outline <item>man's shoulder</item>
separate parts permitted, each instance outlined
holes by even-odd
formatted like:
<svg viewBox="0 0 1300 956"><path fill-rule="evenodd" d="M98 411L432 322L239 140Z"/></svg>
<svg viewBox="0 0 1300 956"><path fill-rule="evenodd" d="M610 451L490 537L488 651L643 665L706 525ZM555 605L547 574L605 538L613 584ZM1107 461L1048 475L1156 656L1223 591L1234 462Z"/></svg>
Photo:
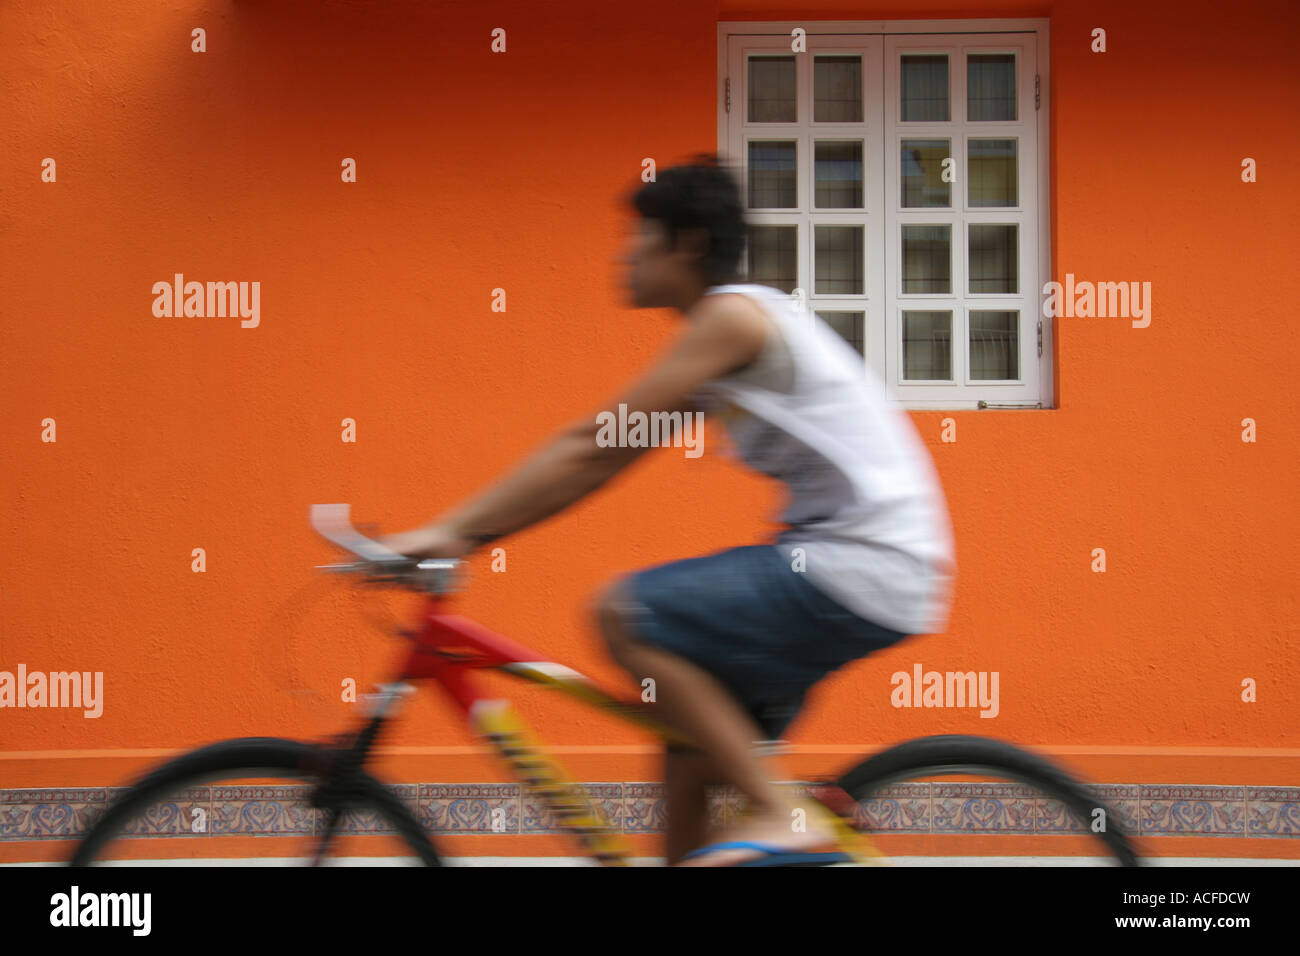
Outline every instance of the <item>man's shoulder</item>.
<svg viewBox="0 0 1300 956"><path fill-rule="evenodd" d="M698 317L710 316L739 317L739 321L761 319L766 312L756 299L759 294L752 287L740 284L718 287L719 291L709 292L695 306Z"/></svg>
<svg viewBox="0 0 1300 956"><path fill-rule="evenodd" d="M745 365L749 364L762 350L773 333L772 322L758 302L744 292L724 291L707 295L693 307L693 322L697 336L701 341L727 345L729 350L737 350L746 357Z"/></svg>

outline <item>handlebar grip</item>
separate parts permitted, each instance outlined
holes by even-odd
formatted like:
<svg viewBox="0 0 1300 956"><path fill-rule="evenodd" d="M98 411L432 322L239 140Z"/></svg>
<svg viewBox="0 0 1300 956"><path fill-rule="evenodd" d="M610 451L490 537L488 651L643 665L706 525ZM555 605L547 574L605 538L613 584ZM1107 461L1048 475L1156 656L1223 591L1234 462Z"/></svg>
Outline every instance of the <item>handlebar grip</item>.
<svg viewBox="0 0 1300 956"><path fill-rule="evenodd" d="M331 504L312 504L310 513L311 523L317 532L340 548L360 559L360 563L355 565L331 566L331 570L352 571L365 574L377 581L401 583L427 593L440 594L452 590L452 573L465 562L459 559L419 559L396 552L360 533L353 525L350 518L350 505L343 503Z"/></svg>

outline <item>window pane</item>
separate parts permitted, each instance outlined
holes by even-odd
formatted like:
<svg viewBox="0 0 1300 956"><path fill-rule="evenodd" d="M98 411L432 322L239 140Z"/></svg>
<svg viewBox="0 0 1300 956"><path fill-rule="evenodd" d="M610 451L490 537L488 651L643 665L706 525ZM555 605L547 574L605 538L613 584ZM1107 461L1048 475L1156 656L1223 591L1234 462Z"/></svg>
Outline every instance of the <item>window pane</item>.
<svg viewBox="0 0 1300 956"><path fill-rule="evenodd" d="M951 294L951 226L947 224L923 225L903 225L902 233L903 292L911 294Z"/></svg>
<svg viewBox="0 0 1300 956"><path fill-rule="evenodd" d="M861 122L863 117L862 108L861 56L819 56L814 58L814 122Z"/></svg>
<svg viewBox="0 0 1300 956"><path fill-rule="evenodd" d="M793 292L796 284L797 256L796 252L797 226L751 226L747 227L748 239L748 281L771 286L788 294Z"/></svg>
<svg viewBox="0 0 1300 956"><path fill-rule="evenodd" d="M748 122L796 122L795 79L795 56L781 56L777 57L749 57L748 108Z"/></svg>
<svg viewBox="0 0 1300 956"><path fill-rule="evenodd" d="M751 141L748 145L748 177L749 191L748 200L750 208L796 208L796 142Z"/></svg>
<svg viewBox="0 0 1300 956"><path fill-rule="evenodd" d="M1018 293L1018 226L1014 224L1003 225L971 224L969 228L969 293Z"/></svg>
<svg viewBox="0 0 1300 956"><path fill-rule="evenodd" d="M926 121L947 122L950 118L948 56L938 55L901 55L901 118L903 122Z"/></svg>
<svg viewBox="0 0 1300 956"><path fill-rule="evenodd" d="M973 207L997 207L1016 206L1018 202L1017 183L1017 139L970 139L968 143L968 171L969 205Z"/></svg>
<svg viewBox="0 0 1300 956"><path fill-rule="evenodd" d="M864 349L864 313L860 311L819 311L815 313L821 318L853 348L861 355L865 356Z"/></svg>
<svg viewBox="0 0 1300 956"><path fill-rule="evenodd" d="M864 228L860 226L830 226L816 225L815 229L815 272L814 291L818 294L864 294L863 240Z"/></svg>
<svg viewBox="0 0 1300 956"><path fill-rule="evenodd" d="M951 335L952 313L948 311L904 311L903 316L903 379L916 380L951 380Z"/></svg>
<svg viewBox="0 0 1300 956"><path fill-rule="evenodd" d="M943 161L951 156L950 139L932 140L901 140L900 161L901 203L903 207L946 207L951 205L951 183L943 181Z"/></svg>
<svg viewBox="0 0 1300 956"><path fill-rule="evenodd" d="M844 142L834 141L816 141L814 145L814 171L815 177L814 206L820 208L863 208L863 145L861 140Z"/></svg>
<svg viewBox="0 0 1300 956"><path fill-rule="evenodd" d="M1018 311L971 311L969 315L970 331L970 366L972 379L997 380L1018 378Z"/></svg>
<svg viewBox="0 0 1300 956"><path fill-rule="evenodd" d="M1017 117L1016 104L1015 54L973 54L968 57L967 83L968 99L968 120L973 121L1015 121Z"/></svg>

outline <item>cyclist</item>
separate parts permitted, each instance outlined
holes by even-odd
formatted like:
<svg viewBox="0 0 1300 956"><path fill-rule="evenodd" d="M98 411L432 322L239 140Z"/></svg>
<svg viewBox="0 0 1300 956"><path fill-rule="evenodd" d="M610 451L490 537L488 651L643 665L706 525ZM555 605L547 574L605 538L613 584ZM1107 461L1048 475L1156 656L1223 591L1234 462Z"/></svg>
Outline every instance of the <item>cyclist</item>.
<svg viewBox="0 0 1300 956"><path fill-rule="evenodd" d="M668 170L627 196L639 219L621 259L634 308L673 308L686 325L676 343L603 411L569 426L492 488L420 528L380 539L391 549L414 557L458 557L542 520L598 489L647 450L647 442L610 442L612 414L681 413L684 430L697 410L718 416L744 462L788 487L785 528L774 541L659 565L616 581L598 601L597 616L610 653L638 682L651 676L664 719L697 741L699 751L670 748L665 758L668 863L685 865L778 865L839 861L834 836L809 814L805 829L791 826L795 802L769 777L754 742L778 738L799 711L809 689L828 672L909 637L945 628L956 567L951 527L942 489L928 454L906 414L886 399L884 385L857 352L820 319L768 286L740 281L738 269L747 229L736 181L712 154L697 154L691 163ZM730 782L749 798L751 811L710 845L706 786Z"/></svg>

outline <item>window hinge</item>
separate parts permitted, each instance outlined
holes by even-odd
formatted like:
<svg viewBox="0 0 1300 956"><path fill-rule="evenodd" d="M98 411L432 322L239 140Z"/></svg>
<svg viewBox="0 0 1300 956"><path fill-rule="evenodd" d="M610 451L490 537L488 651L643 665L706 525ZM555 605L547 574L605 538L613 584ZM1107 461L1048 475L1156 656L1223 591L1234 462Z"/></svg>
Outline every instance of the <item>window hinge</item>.
<svg viewBox="0 0 1300 956"><path fill-rule="evenodd" d="M1043 323L1042 318L1039 318L1037 322L1037 353L1038 357L1042 357L1043 343Z"/></svg>
<svg viewBox="0 0 1300 956"><path fill-rule="evenodd" d="M1035 75L1034 90L1035 108L1037 111L1040 107L1040 78L1038 74Z"/></svg>
<svg viewBox="0 0 1300 956"><path fill-rule="evenodd" d="M1042 401L1030 402L992 402L985 400L979 400L976 405L980 409L992 408L1015 409L1025 409L1044 408Z"/></svg>
<svg viewBox="0 0 1300 956"><path fill-rule="evenodd" d="M730 79L728 76L725 81L725 112L730 112L730 103L731 99L730 88Z"/></svg>

